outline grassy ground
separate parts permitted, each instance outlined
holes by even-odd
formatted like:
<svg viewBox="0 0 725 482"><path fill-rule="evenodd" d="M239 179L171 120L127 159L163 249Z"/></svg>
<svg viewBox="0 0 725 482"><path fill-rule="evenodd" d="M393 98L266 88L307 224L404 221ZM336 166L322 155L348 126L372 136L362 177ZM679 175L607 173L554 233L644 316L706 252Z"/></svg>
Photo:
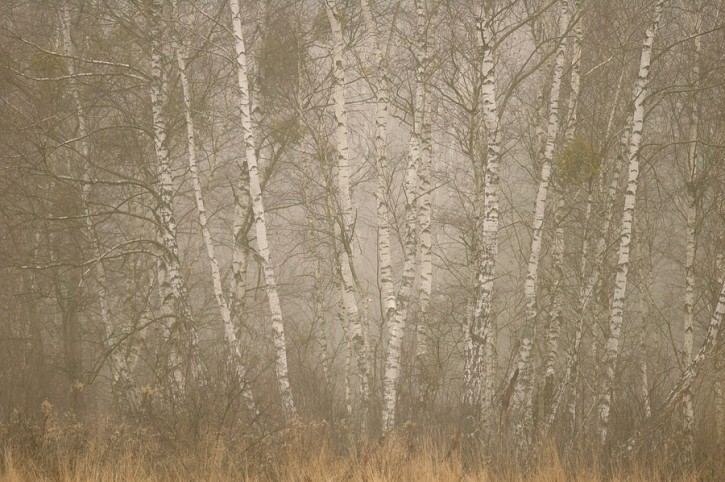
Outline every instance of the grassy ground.
<svg viewBox="0 0 725 482"><path fill-rule="evenodd" d="M156 430L99 422L89 425L80 423L71 416L57 417L51 413L38 423L18 418L0 426L0 481L173 481L182 480L205 481L421 481L582 481L719 480L712 462L703 470L695 462L686 468L665 455L658 461L616 467L594 463L591 457L581 456L562 461L553 448L543 450L537 460L527 460L529 467L523 469L500 451L486 461L484 457L466 450L468 446L460 437L420 435L406 429L384 440L366 443L353 443L341 438L324 423L299 424L265 437L224 433L208 434L191 439L179 432L172 436Z"/></svg>

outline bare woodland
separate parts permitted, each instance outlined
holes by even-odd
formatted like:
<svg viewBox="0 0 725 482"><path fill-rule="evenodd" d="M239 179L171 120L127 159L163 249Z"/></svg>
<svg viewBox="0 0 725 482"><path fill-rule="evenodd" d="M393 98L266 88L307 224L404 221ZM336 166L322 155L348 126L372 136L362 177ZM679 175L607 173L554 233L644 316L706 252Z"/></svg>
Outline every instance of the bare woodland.
<svg viewBox="0 0 725 482"><path fill-rule="evenodd" d="M73 480L74 461L104 453L144 472L124 472L123 478L270 480L487 480L514 476L559 480L587 471L594 479L656 466L660 477L717 480L725 471L725 340L720 334L725 308L725 7L721 0L196 0L7 0L0 5L0 437L0 478ZM169 472L171 454L196 459L198 472ZM227 455L210 469L206 450ZM307 465L312 459L329 468L312 473Z"/></svg>

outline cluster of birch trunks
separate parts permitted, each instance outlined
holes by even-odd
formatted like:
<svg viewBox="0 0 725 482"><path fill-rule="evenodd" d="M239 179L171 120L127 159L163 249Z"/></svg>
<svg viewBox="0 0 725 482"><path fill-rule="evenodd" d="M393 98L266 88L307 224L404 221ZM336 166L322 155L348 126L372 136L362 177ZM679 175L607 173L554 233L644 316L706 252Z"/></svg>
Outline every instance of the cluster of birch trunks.
<svg viewBox="0 0 725 482"><path fill-rule="evenodd" d="M622 454L667 439L691 454L698 443L725 442L723 340L717 341L725 309L725 57L725 3L720 0L475 0L261 0L253 2L206 0L53 0L49 2L9 2L0 8L0 225L3 312L0 317L0 413L38 409L44 398L80 413L167 414L172 420L200 417L212 424L234 418L235 424L262 432L295 420L324 419L355 437L387 435L411 420L424 430L459 430L488 447L505 442L523 457L553 438L565 446L584 442Z"/></svg>

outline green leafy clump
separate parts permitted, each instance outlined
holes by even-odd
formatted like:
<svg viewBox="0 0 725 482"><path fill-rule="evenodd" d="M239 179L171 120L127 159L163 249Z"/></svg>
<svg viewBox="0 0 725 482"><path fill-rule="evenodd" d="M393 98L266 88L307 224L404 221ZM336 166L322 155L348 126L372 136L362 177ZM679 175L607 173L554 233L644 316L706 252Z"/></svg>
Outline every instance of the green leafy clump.
<svg viewBox="0 0 725 482"><path fill-rule="evenodd" d="M563 185L579 185L590 182L599 172L601 166L602 158L601 154L594 148L592 144L582 137L577 136L563 149L559 156L557 164L557 172L558 178Z"/></svg>

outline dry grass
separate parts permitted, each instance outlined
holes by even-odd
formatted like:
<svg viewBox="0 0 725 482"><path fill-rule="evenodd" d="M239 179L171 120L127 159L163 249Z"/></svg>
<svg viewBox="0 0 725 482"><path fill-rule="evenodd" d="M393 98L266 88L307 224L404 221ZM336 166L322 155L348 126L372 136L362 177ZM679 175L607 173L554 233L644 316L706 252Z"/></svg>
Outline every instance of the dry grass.
<svg viewBox="0 0 725 482"><path fill-rule="evenodd" d="M626 468L604 470L585 457L579 457L577 462L563 464L554 448L546 449L526 474L504 457L466 468L460 440L454 438L418 436L405 429L382 442L353 445L336 440L333 431L324 423L298 423L265 438L224 434L207 435L192 442L181 437L165 437L145 429L98 423L90 431L71 416L56 416L48 408L44 420L35 425L25 420L14 420L0 429L0 480L12 482L27 481L172 481L183 480L206 481L381 481L537 481L594 481L707 480L694 473L676 475L664 464L630 465Z"/></svg>

